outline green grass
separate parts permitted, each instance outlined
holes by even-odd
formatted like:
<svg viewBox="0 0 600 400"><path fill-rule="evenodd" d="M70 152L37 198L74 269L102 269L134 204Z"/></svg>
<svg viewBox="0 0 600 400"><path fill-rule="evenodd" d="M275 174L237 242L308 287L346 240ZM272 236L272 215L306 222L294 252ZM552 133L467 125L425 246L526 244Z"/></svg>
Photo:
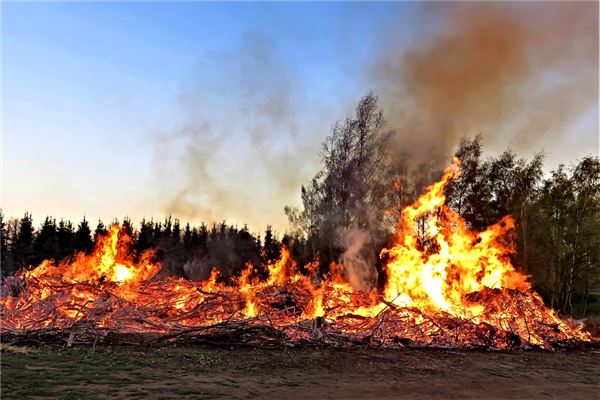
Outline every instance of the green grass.
<svg viewBox="0 0 600 400"><path fill-rule="evenodd" d="M186 364L187 372L191 369L199 373L210 368L215 363L222 363L220 353L193 350L186 354L163 352L121 351L108 348L101 348L93 353L87 348L74 348L70 349L45 347L25 353L10 351L3 351L1 356L2 376L2 399L16 399L42 397L49 398L80 399L83 392L87 398L94 399L122 397L125 393L130 398L144 398L151 394L157 383L163 382L167 378L165 368L171 371L170 379L177 376L177 365ZM179 397L198 393L190 388L174 386L171 393Z"/></svg>
<svg viewBox="0 0 600 400"><path fill-rule="evenodd" d="M518 352L508 353L490 352L354 350L350 351L318 349L291 349L284 351L272 351L242 348L212 348L195 346L150 348L121 346L97 348L93 353L90 347L67 348L52 346L33 348L14 347L3 344L0 361L1 399L108 399L117 398L146 399L208 399L231 398L248 399L261 398L290 400L296 398L375 398L379 399L416 398L430 398L433 392L439 398L536 398L548 393L557 398L592 398L600 389L598 379L600 351L568 352Z"/></svg>

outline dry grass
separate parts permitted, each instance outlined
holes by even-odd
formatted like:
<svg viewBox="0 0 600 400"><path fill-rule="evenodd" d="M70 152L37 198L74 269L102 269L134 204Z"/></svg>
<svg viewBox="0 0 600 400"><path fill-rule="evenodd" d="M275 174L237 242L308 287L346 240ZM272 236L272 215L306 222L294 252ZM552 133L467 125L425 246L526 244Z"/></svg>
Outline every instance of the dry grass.
<svg viewBox="0 0 600 400"><path fill-rule="evenodd" d="M147 399L186 398L244 398L293 399L297 398L336 399L459 398L463 399L526 398L585 399L596 398L599 391L600 354L597 350L560 352L516 352L386 351L369 350L347 351L301 349L281 351L192 347L179 348L101 347L92 352L90 348L65 348L45 346L34 350L28 349L21 352L10 346L2 352L2 399L45 398L78 399L139 398Z"/></svg>

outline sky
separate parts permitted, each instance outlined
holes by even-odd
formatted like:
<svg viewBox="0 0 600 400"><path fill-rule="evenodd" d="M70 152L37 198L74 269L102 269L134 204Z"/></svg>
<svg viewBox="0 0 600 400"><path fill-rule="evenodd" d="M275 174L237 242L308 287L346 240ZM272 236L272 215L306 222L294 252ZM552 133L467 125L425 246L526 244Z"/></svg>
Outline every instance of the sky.
<svg viewBox="0 0 600 400"><path fill-rule="evenodd" d="M134 222L151 217L160 220L169 214L194 223L224 220L260 231L270 222L281 234L287 226L283 206L299 204L300 185L308 181L319 168L319 146L335 121L347 116L361 96L382 86L374 77L375 65L391 44L399 54L436 29L439 13L430 12L417 3L172 3L2 2L2 209L7 216L20 216L28 210L38 225L46 215L78 221L84 216L93 222L129 216ZM597 100L571 122L579 136L567 143L548 144L548 162L555 165L597 151ZM502 141L494 140L495 145L506 146Z"/></svg>

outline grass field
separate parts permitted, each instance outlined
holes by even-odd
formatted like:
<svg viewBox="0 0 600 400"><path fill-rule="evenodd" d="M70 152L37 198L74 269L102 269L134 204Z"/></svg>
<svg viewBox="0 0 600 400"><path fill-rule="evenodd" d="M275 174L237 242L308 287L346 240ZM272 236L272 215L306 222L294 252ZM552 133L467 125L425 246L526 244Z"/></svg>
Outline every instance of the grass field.
<svg viewBox="0 0 600 400"><path fill-rule="evenodd" d="M495 399L517 398L600 399L600 350L559 352L522 352L512 353L433 351L382 351L368 350L354 351L299 349L290 351L277 351L191 347L179 348L101 347L92 352L90 348L67 348L45 346L40 348L17 348L3 345L1 364L1 399L40 399L44 398L85 399L129 398L150 399L188 398L193 399L231 398L306 399L393 399L402 398L447 399Z"/></svg>

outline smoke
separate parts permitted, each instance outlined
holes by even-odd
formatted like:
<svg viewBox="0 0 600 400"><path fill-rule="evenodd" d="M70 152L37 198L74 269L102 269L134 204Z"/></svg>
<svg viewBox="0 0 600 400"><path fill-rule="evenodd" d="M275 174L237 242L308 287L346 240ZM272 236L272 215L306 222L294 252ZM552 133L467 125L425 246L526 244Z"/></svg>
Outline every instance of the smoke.
<svg viewBox="0 0 600 400"><path fill-rule="evenodd" d="M521 154L543 150L551 163L570 161L598 148L597 130L598 80L598 3L469 3L431 3L421 6L418 20L421 27L412 37L397 38L394 29L387 31L381 55L373 63L368 84L380 98L388 128L394 132L391 151L399 155L410 154L415 161L445 164L460 137L482 133L486 151L497 152L509 147ZM233 222L247 222L251 228L262 229L267 220L282 231L287 222L281 206L298 204L298 188L313 176L318 164L318 146L332 122L331 112L318 100L320 93L304 93L304 82L270 39L255 33L248 33L236 48L202 56L190 77L184 81L177 107L181 115L173 118L179 124L158 135L156 165L163 192L165 212L188 220L210 222L223 219ZM174 166L169 160L179 160Z"/></svg>
<svg viewBox="0 0 600 400"><path fill-rule="evenodd" d="M346 249L340 258L340 262L344 266L344 270L347 280L353 288L364 292L368 292L373 288L377 281L378 273L374 266L375 259L370 241L371 237L368 231L353 229L349 229L338 232L344 247Z"/></svg>
<svg viewBox="0 0 600 400"><path fill-rule="evenodd" d="M408 151L420 161L436 159L446 161L460 137L482 133L487 150L503 150L508 146L518 152L532 152L544 149L549 160L567 161L597 149L598 65L598 2L550 3L470 3L427 4L422 8L424 27L407 46L400 40L385 47L383 57L377 61L373 73L376 91L381 96L384 112L390 128L395 131L396 152ZM583 132L574 127L587 115L593 126Z"/></svg>
<svg viewBox="0 0 600 400"><path fill-rule="evenodd" d="M253 229L263 229L267 222L282 230L287 225L283 205L296 203L299 187L312 177L318 156L317 151L321 130L316 128L316 118L300 118L309 114L308 106L314 115L325 115L319 103L304 93L302 82L294 72L294 68L283 61L272 41L258 33L247 33L237 48L203 56L189 78L184 83L177 106L181 116L174 119L183 123L158 135L157 157L158 171L166 198L164 212L189 220L211 222L224 219L232 223L247 223ZM177 160L175 165L166 165L162 161Z"/></svg>

